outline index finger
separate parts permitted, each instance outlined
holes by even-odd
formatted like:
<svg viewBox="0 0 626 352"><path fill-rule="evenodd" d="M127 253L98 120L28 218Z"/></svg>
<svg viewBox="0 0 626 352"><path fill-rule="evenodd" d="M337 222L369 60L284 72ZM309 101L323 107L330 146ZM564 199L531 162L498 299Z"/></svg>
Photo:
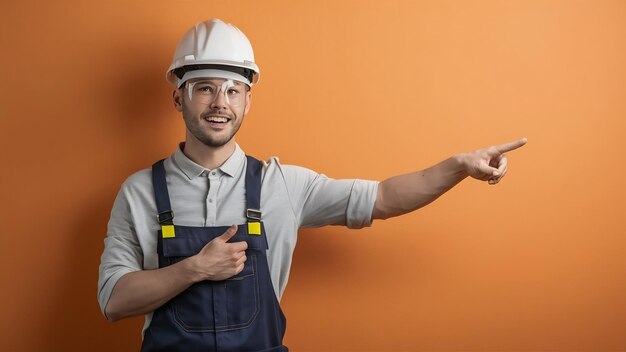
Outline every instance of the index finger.
<svg viewBox="0 0 626 352"><path fill-rule="evenodd" d="M527 143L527 138L523 138L514 142L507 143L496 146L495 147L495 148L500 154L511 151L516 149L519 148Z"/></svg>
<svg viewBox="0 0 626 352"><path fill-rule="evenodd" d="M238 241L236 242L232 242L228 243L235 252L239 252L244 251L248 248L248 243L245 241Z"/></svg>

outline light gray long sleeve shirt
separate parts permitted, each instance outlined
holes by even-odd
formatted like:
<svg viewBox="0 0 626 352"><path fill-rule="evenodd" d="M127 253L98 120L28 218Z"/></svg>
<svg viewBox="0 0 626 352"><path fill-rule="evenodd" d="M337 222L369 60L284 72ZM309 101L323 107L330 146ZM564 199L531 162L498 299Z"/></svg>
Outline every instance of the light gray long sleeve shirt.
<svg viewBox="0 0 626 352"><path fill-rule="evenodd" d="M275 156L264 166L261 194L261 210L269 247L267 254L271 277L276 295L280 299L287 284L298 228L303 227L317 227L327 225L342 225L354 228L370 226L378 182L353 179L332 179L302 167L281 164ZM174 154L164 161L175 225L210 227L246 223L245 179L246 161L244 153L237 144L234 154L218 169L208 170L189 159L181 149L182 143ZM159 228L150 168L146 168L132 175L123 183L112 208L99 269L98 298L101 309L104 312L114 286L123 275L134 271L158 268L157 235ZM147 314L144 330L148 327L153 314Z"/></svg>

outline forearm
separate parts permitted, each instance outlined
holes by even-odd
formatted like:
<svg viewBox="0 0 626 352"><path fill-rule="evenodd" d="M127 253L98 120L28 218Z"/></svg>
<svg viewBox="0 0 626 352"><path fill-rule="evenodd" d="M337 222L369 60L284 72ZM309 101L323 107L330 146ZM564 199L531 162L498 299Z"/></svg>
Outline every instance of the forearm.
<svg viewBox="0 0 626 352"><path fill-rule="evenodd" d="M108 319L114 321L129 317L146 314L155 310L180 293L197 281L196 275L192 269L192 264L189 258L172 265L158 269L137 271L126 274L119 279L114 288L105 310Z"/></svg>
<svg viewBox="0 0 626 352"><path fill-rule="evenodd" d="M398 216L410 212L429 204L468 176L462 161L462 155L460 154L449 158L429 168L416 172L398 176L392 177L383 181L379 184L373 214L373 219L385 219L391 217Z"/></svg>

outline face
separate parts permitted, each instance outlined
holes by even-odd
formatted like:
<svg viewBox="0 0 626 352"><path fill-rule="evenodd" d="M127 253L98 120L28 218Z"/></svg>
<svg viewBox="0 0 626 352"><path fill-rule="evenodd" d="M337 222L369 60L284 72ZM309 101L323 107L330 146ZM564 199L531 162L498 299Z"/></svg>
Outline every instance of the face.
<svg viewBox="0 0 626 352"><path fill-rule="evenodd" d="M182 87L174 91L174 103L177 110L182 112L187 130L188 138L194 138L206 145L213 148L222 147L231 141L240 127L244 117L249 110L251 95L249 88L244 83L233 81L234 85L223 79L204 78L187 81Z"/></svg>

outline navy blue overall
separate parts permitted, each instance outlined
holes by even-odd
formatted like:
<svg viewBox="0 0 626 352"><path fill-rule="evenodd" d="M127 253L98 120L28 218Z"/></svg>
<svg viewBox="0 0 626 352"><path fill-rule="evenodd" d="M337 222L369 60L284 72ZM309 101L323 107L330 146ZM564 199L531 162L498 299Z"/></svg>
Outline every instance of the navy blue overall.
<svg viewBox="0 0 626 352"><path fill-rule="evenodd" d="M288 350L282 343L286 322L273 289L266 254L268 244L264 227L261 221L260 202L262 165L258 160L248 156L245 181L247 209L246 213L247 223L238 226L238 231L228 242L246 241L248 246L244 268L239 274L222 281L203 281L194 284L155 311L151 323L145 332L141 352L209 351L224 352L275 352ZM152 176L158 212L158 220L161 225L158 235L157 248L160 268L170 265L198 253L208 242L224 233L230 227L195 227L174 225L163 160L152 165Z"/></svg>

